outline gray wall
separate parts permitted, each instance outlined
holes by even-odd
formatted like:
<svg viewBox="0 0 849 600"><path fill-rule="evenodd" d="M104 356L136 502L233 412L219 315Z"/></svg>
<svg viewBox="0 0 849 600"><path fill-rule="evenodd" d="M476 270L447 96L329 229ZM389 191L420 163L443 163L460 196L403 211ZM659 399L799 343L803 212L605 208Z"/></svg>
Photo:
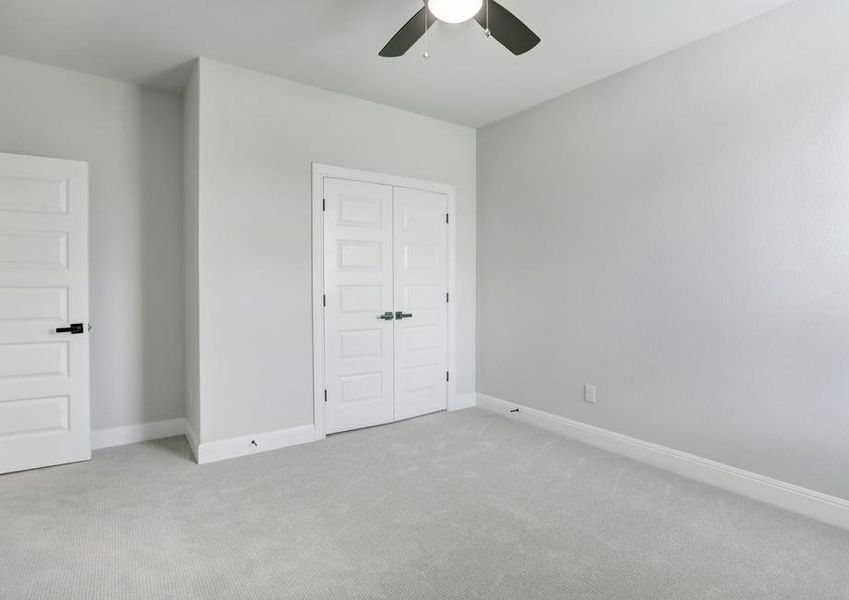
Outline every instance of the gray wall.
<svg viewBox="0 0 849 600"><path fill-rule="evenodd" d="M0 56L0 151L86 161L90 164L90 314L94 329L91 335L91 397L92 427L98 429L182 417L184 412L182 289L181 114L180 100L176 95L144 90L135 86Z"/></svg>
<svg viewBox="0 0 849 600"><path fill-rule="evenodd" d="M474 392L475 354L475 130L209 60L200 59L200 192L199 201L200 379L201 443L313 423L312 369L311 244L311 161L453 184L457 185L457 394Z"/></svg>
<svg viewBox="0 0 849 600"><path fill-rule="evenodd" d="M200 338L199 319L200 307L199 302L198 207L200 176L200 90L199 71L196 63L183 93L183 243L185 312L185 385L186 389L185 408L187 427L195 444L200 432L199 380L199 358Z"/></svg>
<svg viewBox="0 0 849 600"><path fill-rule="evenodd" d="M849 34L849 4L841 0L804 0L478 131L478 391L849 499ZM598 385L597 405L582 402L583 384Z"/></svg>

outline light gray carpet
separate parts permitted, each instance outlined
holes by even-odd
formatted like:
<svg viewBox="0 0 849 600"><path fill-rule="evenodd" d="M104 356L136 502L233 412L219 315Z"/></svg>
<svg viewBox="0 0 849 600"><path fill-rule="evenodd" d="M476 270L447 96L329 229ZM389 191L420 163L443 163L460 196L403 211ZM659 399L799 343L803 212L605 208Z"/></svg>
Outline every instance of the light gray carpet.
<svg viewBox="0 0 849 600"><path fill-rule="evenodd" d="M184 599L383 598L532 599L536 598L629 599L849 599L849 533L657 470L473 408L335 436L322 442L204 466L193 465L182 437L95 452L92 462L0 476L0 599Z"/></svg>

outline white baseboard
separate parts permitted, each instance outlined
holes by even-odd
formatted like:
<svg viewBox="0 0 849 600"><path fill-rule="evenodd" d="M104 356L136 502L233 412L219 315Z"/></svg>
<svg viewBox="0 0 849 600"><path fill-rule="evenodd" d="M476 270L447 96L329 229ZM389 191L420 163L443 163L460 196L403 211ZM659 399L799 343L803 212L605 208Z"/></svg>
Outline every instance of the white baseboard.
<svg viewBox="0 0 849 600"><path fill-rule="evenodd" d="M457 394L448 409L449 412L474 407L476 404L476 393L466 393L464 394Z"/></svg>
<svg viewBox="0 0 849 600"><path fill-rule="evenodd" d="M660 468L696 480L840 527L849 529L849 500L842 499L687 453L576 421L567 418L481 394L477 394L477 406L517 420L541 427L553 432Z"/></svg>
<svg viewBox="0 0 849 600"><path fill-rule="evenodd" d="M92 431L90 436L92 449L98 449L135 443L175 436L184 435L186 431L186 422L184 418L175 419L102 429Z"/></svg>
<svg viewBox="0 0 849 600"><path fill-rule="evenodd" d="M194 429L188 419L186 419L186 427L185 436L196 463L198 459L199 437L198 433Z"/></svg>
<svg viewBox="0 0 849 600"><path fill-rule="evenodd" d="M315 428L312 424L297 427L216 441L197 444L195 454L198 464L205 464L231 458L258 453L281 448L316 441Z"/></svg>

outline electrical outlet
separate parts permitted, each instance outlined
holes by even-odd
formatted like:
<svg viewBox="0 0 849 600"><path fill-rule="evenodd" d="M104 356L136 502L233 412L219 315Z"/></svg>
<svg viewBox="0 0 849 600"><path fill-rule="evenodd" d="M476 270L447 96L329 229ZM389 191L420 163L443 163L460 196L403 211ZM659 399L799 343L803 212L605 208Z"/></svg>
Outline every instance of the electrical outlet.
<svg viewBox="0 0 849 600"><path fill-rule="evenodd" d="M592 403L596 403L596 386L594 385L586 384L584 390L584 398L585 402Z"/></svg>

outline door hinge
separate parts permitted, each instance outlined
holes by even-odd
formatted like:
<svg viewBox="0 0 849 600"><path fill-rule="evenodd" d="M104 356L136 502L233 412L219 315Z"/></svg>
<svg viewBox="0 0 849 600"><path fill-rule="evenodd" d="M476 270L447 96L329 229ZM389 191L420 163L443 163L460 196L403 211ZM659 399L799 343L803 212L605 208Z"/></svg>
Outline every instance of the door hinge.
<svg viewBox="0 0 849 600"><path fill-rule="evenodd" d="M323 294L323 307L326 307L326 296L327 295Z"/></svg>
<svg viewBox="0 0 849 600"><path fill-rule="evenodd" d="M323 198L322 201L322 211L325 211L326 209L326 199Z"/></svg>
<svg viewBox="0 0 849 600"><path fill-rule="evenodd" d="M449 213L446 213L445 220L446 224L450 223L449 222Z"/></svg>
<svg viewBox="0 0 849 600"><path fill-rule="evenodd" d="M446 292L446 303L450 302L449 301L449 294L450 293Z"/></svg>
<svg viewBox="0 0 849 600"><path fill-rule="evenodd" d="M324 402L327 402L327 391L325 388L324 393Z"/></svg>
<svg viewBox="0 0 849 600"><path fill-rule="evenodd" d="M446 381L450 381L449 377L449 373L447 370L446 372Z"/></svg>

